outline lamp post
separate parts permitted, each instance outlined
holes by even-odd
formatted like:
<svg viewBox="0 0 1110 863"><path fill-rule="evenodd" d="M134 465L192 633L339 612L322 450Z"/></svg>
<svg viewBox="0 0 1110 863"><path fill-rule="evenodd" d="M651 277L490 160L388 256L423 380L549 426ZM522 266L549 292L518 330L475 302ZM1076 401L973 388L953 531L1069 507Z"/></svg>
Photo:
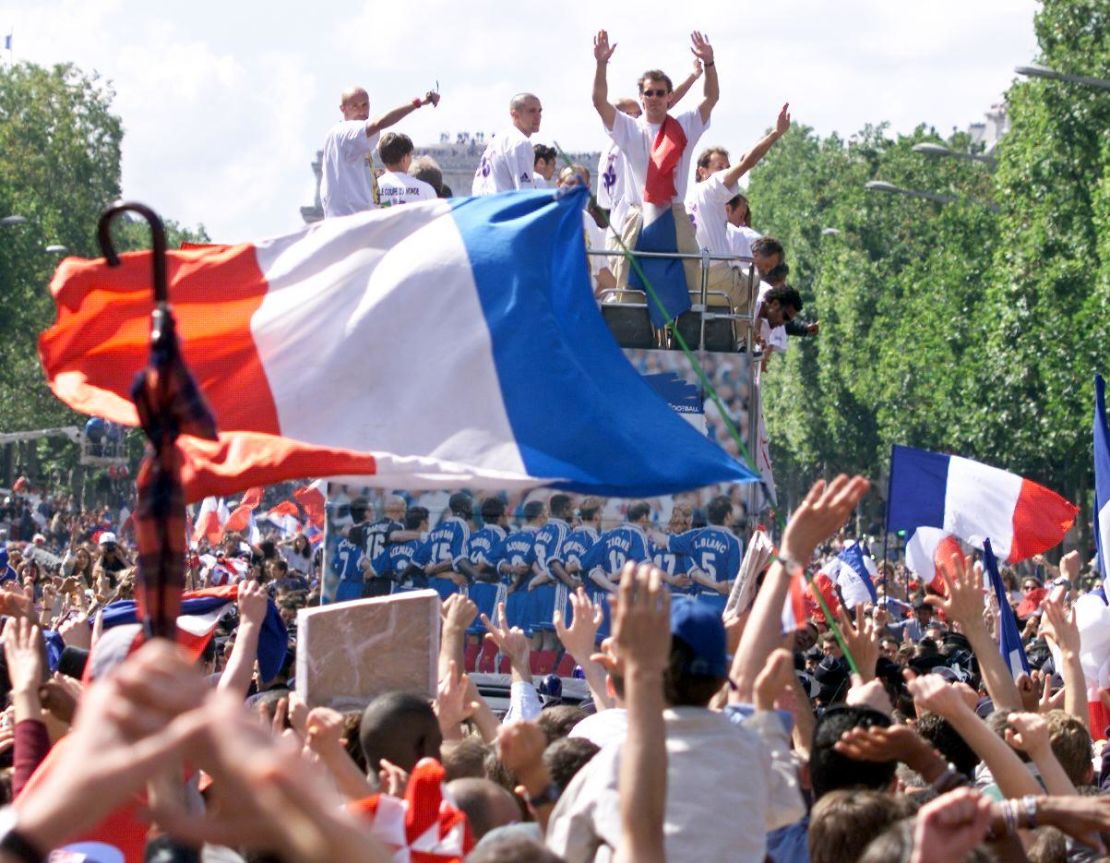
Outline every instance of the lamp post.
<svg viewBox="0 0 1110 863"><path fill-rule="evenodd" d="M963 199L985 207L996 214L1000 209L996 204L973 198L962 198L951 195L944 195L927 191L908 189L883 181L875 181L865 183L865 190L906 196L928 200L942 204L956 203Z"/></svg>
<svg viewBox="0 0 1110 863"><path fill-rule="evenodd" d="M913 145L912 150L921 154L934 157L946 157L978 162L988 166L992 170L997 166L997 160L991 156L953 150L941 144L924 142Z"/></svg>
<svg viewBox="0 0 1110 863"><path fill-rule="evenodd" d="M4 227L21 225L26 223L27 221L26 217L14 214L0 218L0 226Z"/></svg>
<svg viewBox="0 0 1110 863"><path fill-rule="evenodd" d="M1018 74L1028 77L1033 77L1066 82L1110 91L1110 79L1076 75L1065 73L1037 64L1018 66L1013 70Z"/></svg>
<svg viewBox="0 0 1110 863"><path fill-rule="evenodd" d="M825 227L821 229L821 235L823 236L832 237L839 236L841 232L840 230L834 227Z"/></svg>
<svg viewBox="0 0 1110 863"><path fill-rule="evenodd" d="M51 244L44 247L44 251L51 254L65 254L69 251L67 246L59 244Z"/></svg>

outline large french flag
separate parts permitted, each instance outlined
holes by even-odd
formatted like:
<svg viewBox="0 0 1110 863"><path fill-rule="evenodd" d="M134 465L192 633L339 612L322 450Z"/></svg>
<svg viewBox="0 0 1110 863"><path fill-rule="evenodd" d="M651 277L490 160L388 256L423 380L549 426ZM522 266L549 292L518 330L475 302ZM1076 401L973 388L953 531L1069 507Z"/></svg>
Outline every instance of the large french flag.
<svg viewBox="0 0 1110 863"><path fill-rule="evenodd" d="M168 254L169 287L184 355L216 418L220 440L178 439L186 460L184 483L190 501L291 478L360 475L360 485L423 488L525 488L541 485L614 496L654 496L721 482L753 482L754 474L679 418L648 386L615 345L595 305L588 279L581 220L587 191L565 193L546 191L433 201L324 221L289 235L255 244L191 249ZM147 362L151 305L149 252L122 255L122 267L109 269L103 260L65 260L50 285L57 305L57 322L39 338L40 356L53 392L72 408L133 426L138 418L128 393L132 377Z"/></svg>
<svg viewBox="0 0 1110 863"><path fill-rule="evenodd" d="M920 527L939 528L981 549L986 538L990 540L998 558L1012 564L1049 549L1060 543L1079 511L1072 503L1048 489L1019 476L969 459L895 445L892 454L890 489L887 514L887 532L912 531Z"/></svg>
<svg viewBox="0 0 1110 863"><path fill-rule="evenodd" d="M1110 551L1110 430L1107 425L1105 399L1105 382L1101 375L1095 375L1095 408L1093 438L1093 450L1095 485L1095 538L1101 577L1105 583L1110 570L1106 556Z"/></svg>

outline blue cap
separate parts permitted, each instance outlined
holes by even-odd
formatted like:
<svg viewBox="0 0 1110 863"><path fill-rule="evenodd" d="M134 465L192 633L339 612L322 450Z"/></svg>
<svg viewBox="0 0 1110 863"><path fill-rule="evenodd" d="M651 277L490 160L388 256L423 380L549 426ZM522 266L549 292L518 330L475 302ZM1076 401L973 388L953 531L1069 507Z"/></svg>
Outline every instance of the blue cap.
<svg viewBox="0 0 1110 863"><path fill-rule="evenodd" d="M687 673L725 678L727 674L726 634L722 618L719 612L709 605L687 597L672 596L670 619L672 636L679 638L692 649L694 657L684 669Z"/></svg>

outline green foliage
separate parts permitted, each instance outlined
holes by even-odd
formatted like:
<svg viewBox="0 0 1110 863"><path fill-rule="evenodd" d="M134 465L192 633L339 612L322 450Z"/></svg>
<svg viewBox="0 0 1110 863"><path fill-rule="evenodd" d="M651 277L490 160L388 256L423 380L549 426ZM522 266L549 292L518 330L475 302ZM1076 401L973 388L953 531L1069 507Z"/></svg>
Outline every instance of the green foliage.
<svg viewBox="0 0 1110 863"><path fill-rule="evenodd" d="M114 90L97 76L67 64L47 68L26 63L0 68L0 216L21 215L25 223L0 227L0 407L0 432L83 424L84 420L56 400L45 384L36 349L37 335L52 322L55 313L47 286L62 254L93 258L100 254L96 241L96 227L101 211L120 197L120 150L123 134L120 118L111 111ZM145 224L120 220L114 231L118 251L150 247L149 231ZM41 443L37 449L44 467L63 466L76 458L76 449L67 443ZM207 242L203 226L191 231L167 220L168 248L178 247L183 240ZM65 246L66 253L46 252L51 245Z"/></svg>
<svg viewBox="0 0 1110 863"><path fill-rule="evenodd" d="M1105 347L1110 333L1110 183L1105 171L1110 148L1110 94L1079 85L1033 79L1014 84L1007 97L1011 129L999 146L997 172L967 160L927 157L910 149L920 141L940 141L956 151L969 151L966 135L941 138L922 126L911 135L890 137L884 127L868 127L847 142L797 127L779 143L752 175L749 196L757 227L785 242L792 283L803 294L807 317L821 319L821 335L814 340L794 340L785 361L776 356L764 390L778 478L788 492L804 487L817 476L851 469L880 474L893 442L970 455L1037 479L1071 496L1081 496L1091 483L1090 424L1093 373L1110 373ZM1046 0L1035 21L1044 65L1073 74L1106 76L1110 67L1110 7L1092 0ZM869 179L954 197L948 204L863 190Z"/></svg>

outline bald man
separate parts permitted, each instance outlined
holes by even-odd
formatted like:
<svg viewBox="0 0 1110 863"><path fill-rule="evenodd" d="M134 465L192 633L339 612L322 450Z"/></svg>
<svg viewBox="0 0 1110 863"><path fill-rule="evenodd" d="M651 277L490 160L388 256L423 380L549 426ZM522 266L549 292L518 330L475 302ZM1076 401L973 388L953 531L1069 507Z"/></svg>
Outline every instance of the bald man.
<svg viewBox="0 0 1110 863"><path fill-rule="evenodd" d="M439 94L430 91L371 120L367 90L360 87L351 87L341 95L340 109L343 119L328 132L322 151L322 169L321 196L326 219L366 211L374 208L373 179L369 162L382 130L393 125L409 114L426 104L438 105Z"/></svg>
<svg viewBox="0 0 1110 863"><path fill-rule="evenodd" d="M529 138L539 130L542 116L542 106L538 97L529 93L518 93L510 102L511 126L495 135L486 147L473 181L472 194L485 195L514 190L531 190L535 189L534 178L535 153Z"/></svg>

